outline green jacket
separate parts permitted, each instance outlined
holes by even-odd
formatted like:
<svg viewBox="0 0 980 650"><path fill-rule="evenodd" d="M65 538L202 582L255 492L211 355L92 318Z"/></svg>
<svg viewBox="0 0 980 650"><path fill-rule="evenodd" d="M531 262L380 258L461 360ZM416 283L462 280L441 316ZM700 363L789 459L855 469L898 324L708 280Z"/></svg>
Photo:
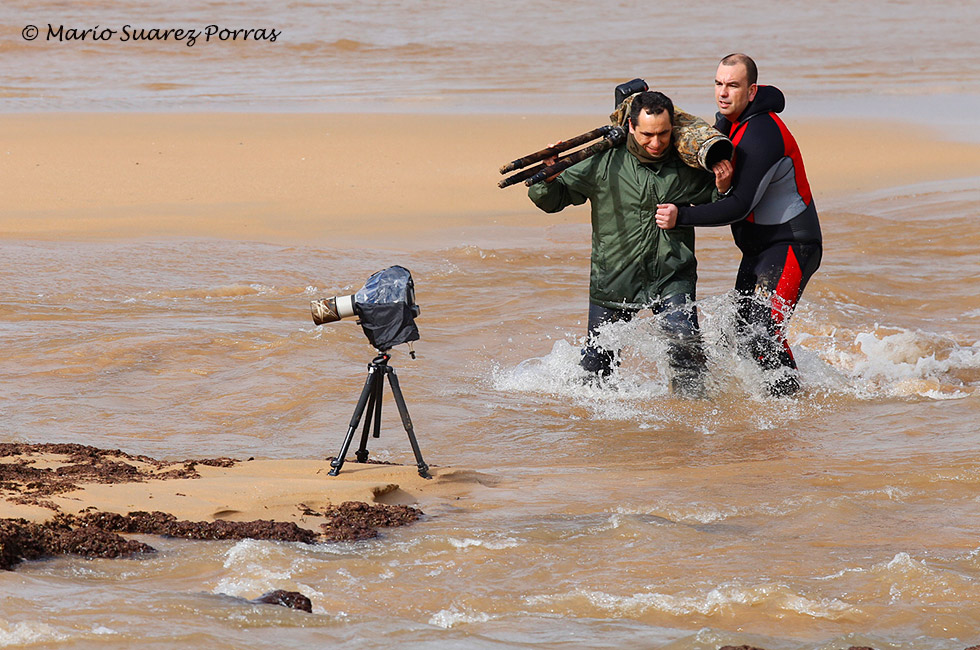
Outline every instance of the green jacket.
<svg viewBox="0 0 980 650"><path fill-rule="evenodd" d="M622 144L570 167L551 183L543 182L530 186L528 195L537 206L546 212L557 212L569 205L581 205L588 199L591 203L592 239L590 286L590 302L607 308L637 310L649 307L658 300L680 294L695 295L697 263L694 254L695 235L692 227L678 227L668 231L661 230L654 221L658 202L685 205L709 202L717 198L713 174L684 165L674 152L662 163L642 163Z"/></svg>

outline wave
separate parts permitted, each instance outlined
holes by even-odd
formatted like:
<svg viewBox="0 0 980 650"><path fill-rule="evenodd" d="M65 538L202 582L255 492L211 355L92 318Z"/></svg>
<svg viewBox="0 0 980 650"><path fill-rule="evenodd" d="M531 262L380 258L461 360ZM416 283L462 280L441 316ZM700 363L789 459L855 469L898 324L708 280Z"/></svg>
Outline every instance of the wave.
<svg viewBox="0 0 980 650"><path fill-rule="evenodd" d="M962 341L932 332L894 326L836 326L828 324L824 309L800 310L790 324L789 337L799 368L809 405L817 408L836 396L870 400L900 398L939 400L962 399L980 392L980 342ZM619 349L619 365L608 380L599 385L589 382L587 374L579 365L584 336L570 334L554 342L551 351L542 357L528 358L510 367L495 365L490 372L490 384L499 391L549 395L568 400L592 414L603 418L633 420L650 425L662 420L679 421L697 409L706 422L714 421L710 410L694 404L680 413L668 390L667 341L655 316L639 316L630 323L615 323L600 328L598 342L609 349ZM766 371L739 354L732 302L727 296L718 296L698 301L709 372L709 389L712 402L730 407L747 398L755 403L791 404L793 400L769 398L763 387L777 377L781 370ZM670 408L663 408L664 400L670 400Z"/></svg>
<svg viewBox="0 0 980 650"><path fill-rule="evenodd" d="M658 592L644 592L627 595L617 595L602 591L579 589L559 594L531 596L525 598L526 604L552 606L563 603L594 608L599 613L633 617L653 612L674 616L729 616L736 619L739 609L764 607L774 615L797 614L808 618L838 621L843 619L860 620L864 615L858 607L836 598L811 599L796 592L785 585L774 583L765 583L746 587L736 583L717 586L703 593L692 595L667 594Z"/></svg>
<svg viewBox="0 0 980 650"><path fill-rule="evenodd" d="M835 330L824 336L803 334L799 340L800 345L814 354L827 365L819 370L829 388L846 391L861 399L875 399L881 397L920 397L935 400L961 399L976 393L980 387L980 342L964 343L950 337L915 329L874 325L870 330Z"/></svg>
<svg viewBox="0 0 980 650"><path fill-rule="evenodd" d="M252 295L262 295L277 292L277 288L258 283L237 284L200 288L179 289L155 292L151 295L156 298L198 298L203 299L237 297Z"/></svg>
<svg viewBox="0 0 980 650"><path fill-rule="evenodd" d="M447 609L444 609L431 616L428 622L431 625L443 628L448 629L460 624L469 623L483 623L488 622L498 617L486 613L460 610L455 605Z"/></svg>
<svg viewBox="0 0 980 650"><path fill-rule="evenodd" d="M0 621L0 647L19 647L27 645L57 643L67 641L70 637L43 623L26 621L14 622Z"/></svg>
<svg viewBox="0 0 980 650"><path fill-rule="evenodd" d="M418 42L412 42L397 44L384 44L362 40L346 38L342 38L327 42L304 42L287 45L287 51L304 55L317 56L338 56L349 57L353 55L365 55L371 57L370 60L380 63L386 61L390 62L393 56L400 61L442 56L452 54L455 48L448 46L439 46Z"/></svg>
<svg viewBox="0 0 980 650"><path fill-rule="evenodd" d="M520 546L520 542L513 538L508 538L498 541L488 541L470 538L456 539L458 538L451 538L447 541L454 547L458 549L463 549L473 547L481 547L490 550L500 550L514 548Z"/></svg>

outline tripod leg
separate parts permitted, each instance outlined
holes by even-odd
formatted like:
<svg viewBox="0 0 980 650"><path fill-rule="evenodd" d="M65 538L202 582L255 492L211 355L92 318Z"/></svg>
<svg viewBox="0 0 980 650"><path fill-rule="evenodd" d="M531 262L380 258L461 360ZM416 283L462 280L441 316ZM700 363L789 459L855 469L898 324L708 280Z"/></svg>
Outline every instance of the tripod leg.
<svg viewBox="0 0 980 650"><path fill-rule="evenodd" d="M367 461L369 453L367 449L367 442L372 423L374 423L374 427L375 437L378 437L378 432L380 428L381 408L383 381L383 368L379 368L372 374L371 389L371 393L368 401L366 414L359 447L355 455L357 462L364 463Z"/></svg>
<svg viewBox="0 0 980 650"><path fill-rule="evenodd" d="M428 471L428 466L423 459L420 449L415 436L412 422L398 382L397 376L393 368L389 368L387 374L398 410L404 427L406 431L412 447L417 463L419 474L421 477L429 479L432 478Z"/></svg>
<svg viewBox="0 0 980 650"><path fill-rule="evenodd" d="M374 423L373 436L376 439L380 438L381 418L383 399L383 393L384 383L383 376L379 373L376 383L376 407ZM388 374L394 371L390 367L386 366L383 369L384 374Z"/></svg>
<svg viewBox="0 0 980 650"><path fill-rule="evenodd" d="M332 469L329 473L330 476L337 476L343 465L353 439L354 433L359 423L369 398L372 394L373 383L375 376L381 377L374 366L369 366L368 376L366 380L351 420L340 452L336 458L331 462Z"/></svg>

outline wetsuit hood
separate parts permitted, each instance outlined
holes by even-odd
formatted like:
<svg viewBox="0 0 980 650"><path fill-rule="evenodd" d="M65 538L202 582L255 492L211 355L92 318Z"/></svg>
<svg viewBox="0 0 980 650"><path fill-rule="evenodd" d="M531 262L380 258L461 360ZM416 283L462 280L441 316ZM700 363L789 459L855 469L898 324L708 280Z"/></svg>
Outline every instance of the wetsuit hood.
<svg viewBox="0 0 980 650"><path fill-rule="evenodd" d="M753 116L770 112L775 113L780 113L785 107L785 98L782 92L774 86L758 85L755 99L747 105L745 109L739 117L738 121L743 122ZM718 112L716 115L717 120L726 119Z"/></svg>

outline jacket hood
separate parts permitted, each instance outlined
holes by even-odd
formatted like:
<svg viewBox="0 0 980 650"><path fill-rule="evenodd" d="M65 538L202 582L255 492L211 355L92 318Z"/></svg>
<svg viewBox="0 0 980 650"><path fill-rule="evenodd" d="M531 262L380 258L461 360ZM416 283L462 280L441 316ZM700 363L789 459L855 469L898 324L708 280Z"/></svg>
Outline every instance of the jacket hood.
<svg viewBox="0 0 980 650"><path fill-rule="evenodd" d="M772 112L779 113L785 108L785 98L782 92L774 86L758 85L755 99L747 105L745 109L739 117L738 122L743 122L751 117L755 115ZM718 112L717 117L723 117Z"/></svg>

